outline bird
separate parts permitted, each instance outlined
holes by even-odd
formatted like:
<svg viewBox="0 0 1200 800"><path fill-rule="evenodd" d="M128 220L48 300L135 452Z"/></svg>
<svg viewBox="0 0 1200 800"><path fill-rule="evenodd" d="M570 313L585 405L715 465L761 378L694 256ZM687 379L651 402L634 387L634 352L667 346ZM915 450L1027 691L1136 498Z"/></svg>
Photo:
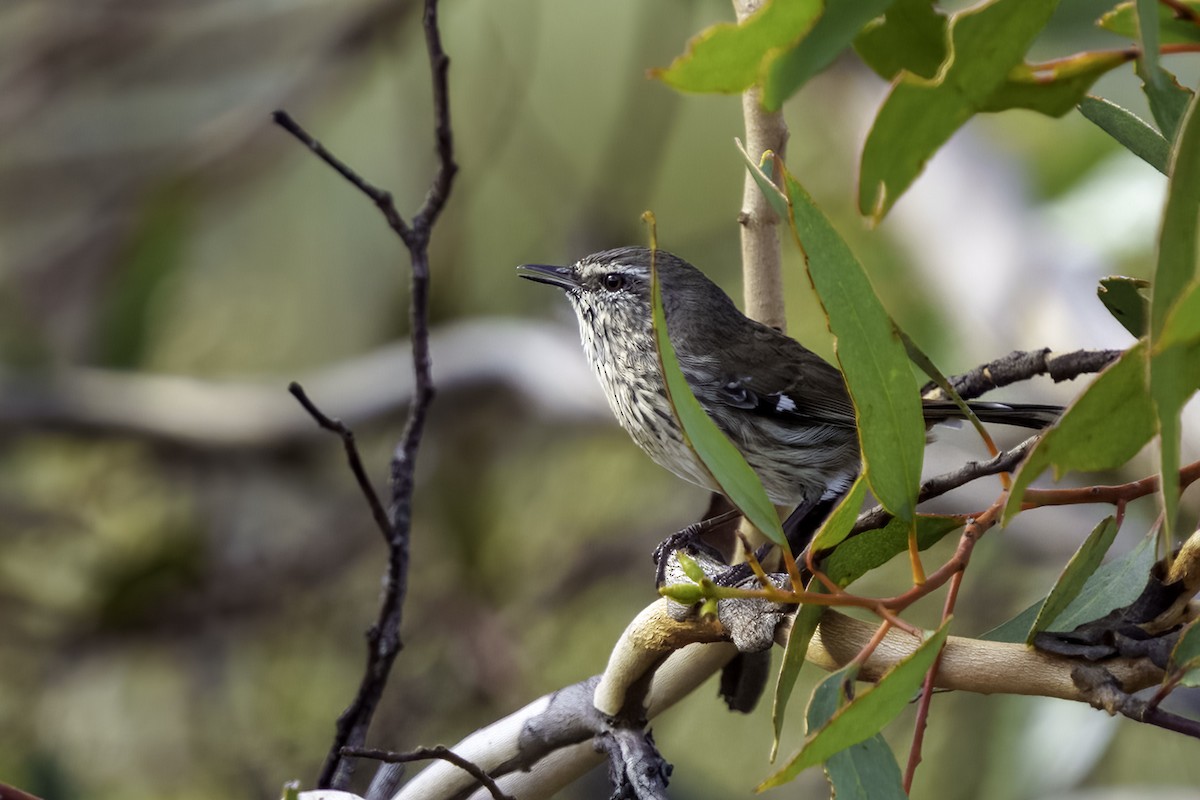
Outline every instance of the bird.
<svg viewBox="0 0 1200 800"><path fill-rule="evenodd" d="M702 408L736 447L759 478L769 499L777 506L810 507L840 497L861 472L856 413L840 370L780 331L745 316L727 294L693 265L668 251L632 246L592 253L567 266L528 264L517 267L520 277L563 289L577 316L584 352L620 425L654 461L685 480L721 494L722 490L683 436L665 389L652 321L651 260L656 265L669 338L684 377ZM1062 414L1060 406L971 402L970 406L980 420L1041 430ZM953 402L923 401L923 414L928 425L965 416Z"/></svg>

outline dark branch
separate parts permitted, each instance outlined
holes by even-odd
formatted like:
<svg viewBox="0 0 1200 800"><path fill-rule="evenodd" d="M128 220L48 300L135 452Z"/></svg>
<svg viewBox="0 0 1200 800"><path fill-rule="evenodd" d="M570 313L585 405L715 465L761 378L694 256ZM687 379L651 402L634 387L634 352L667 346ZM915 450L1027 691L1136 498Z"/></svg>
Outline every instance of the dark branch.
<svg viewBox="0 0 1200 800"><path fill-rule="evenodd" d="M390 521L384 508L367 475L357 448L354 432L340 420L328 417L313 403L299 383L293 382L289 384L289 391L322 428L336 433L341 437L350 468L371 510L373 518L387 540L392 534Z"/></svg>
<svg viewBox="0 0 1200 800"><path fill-rule="evenodd" d="M1036 440L1031 438L1010 450L1002 452L990 460L979 462L968 462L958 469L929 479L921 485L918 495L918 503L940 496L980 478L1014 470L1024 458ZM882 528L892 519L892 515L881 506L875 506L859 516L851 532L851 536L867 531Z"/></svg>
<svg viewBox="0 0 1200 800"><path fill-rule="evenodd" d="M404 433L392 457L390 468L391 498L383 529L388 547L388 563L378 617L367 633L368 649L365 671L353 702L338 718L334 740L317 782L320 788L345 789L351 780L354 764L343 749L362 745L396 657L403 645L400 635L403 605L407 589L415 464L424 429L428 406L434 397L429 349L429 266L428 245L433 227L447 201L457 169L453 157L447 74L450 61L443 50L437 24L437 0L425 0L423 21L424 35L432 70L433 97L437 166L426 199L409 226L395 208L391 194L375 187L322 145L283 110L275 112L274 120L374 202L409 251L412 269L410 314L415 386ZM371 507L379 521L377 503Z"/></svg>
<svg viewBox="0 0 1200 800"><path fill-rule="evenodd" d="M372 748L345 747L340 750L342 756L373 759L386 763L406 763L425 760L438 759L446 761L462 769L468 773L487 789L495 800L516 800L512 796L503 792L494 779L473 762L445 747L439 746L421 748L406 752L398 752Z"/></svg>
<svg viewBox="0 0 1200 800"><path fill-rule="evenodd" d="M978 367L966 373L950 378L951 385L965 399L974 399L991 390L1042 375L1048 375L1056 382L1073 379L1083 374L1098 372L1118 358L1122 351L1108 350L1080 350L1052 357L1050 349L1034 351L1014 351L1004 357ZM922 388L922 394L927 395L938 388L931 382Z"/></svg>
<svg viewBox="0 0 1200 800"><path fill-rule="evenodd" d="M276 110L272 115L274 121L300 141L350 183L370 198L384 215L389 225L401 238L411 248L414 232L406 223L396 209L390 192L379 189L365 180L361 176L333 154L311 135L284 110Z"/></svg>
<svg viewBox="0 0 1200 800"><path fill-rule="evenodd" d="M1094 707L1115 714L1119 713L1133 720L1200 739L1200 721L1164 711L1146 700L1125 692L1116 678L1100 665L1080 665L1073 669L1071 675L1073 682L1083 692L1085 699Z"/></svg>

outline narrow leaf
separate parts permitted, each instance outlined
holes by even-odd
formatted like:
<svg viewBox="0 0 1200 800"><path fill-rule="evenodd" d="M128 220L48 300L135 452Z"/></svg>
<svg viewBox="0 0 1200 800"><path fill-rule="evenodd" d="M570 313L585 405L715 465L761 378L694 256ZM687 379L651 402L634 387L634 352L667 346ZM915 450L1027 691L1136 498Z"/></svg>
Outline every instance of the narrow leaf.
<svg viewBox="0 0 1200 800"><path fill-rule="evenodd" d="M1168 314L1167 320L1157 344L1160 349L1190 344L1200 337L1200 280L1196 280L1188 287Z"/></svg>
<svg viewBox="0 0 1200 800"><path fill-rule="evenodd" d="M681 91L713 93L740 93L758 82L765 67L764 60L778 50L795 44L805 37L821 15L823 4L821 0L771 0L740 24L720 23L705 30L691 40L685 53L675 59L669 67L650 70L650 75Z"/></svg>
<svg viewBox="0 0 1200 800"><path fill-rule="evenodd" d="M1055 117L1064 115L1082 101L1093 84L1104 74L1132 60L1132 56L1125 51L1088 51L1047 64L1018 64L982 104L978 110L982 112L998 112L1011 109L1024 109Z"/></svg>
<svg viewBox="0 0 1200 800"><path fill-rule="evenodd" d="M1178 84L1174 76L1162 67L1159 60L1160 43L1157 16L1158 0L1136 0L1136 15L1141 54L1137 64L1137 72L1143 81L1143 87L1153 116L1167 141L1174 141L1177 129L1193 93Z"/></svg>
<svg viewBox="0 0 1200 800"><path fill-rule="evenodd" d="M825 610L825 606L815 605L804 605L797 611L785 649L775 688L772 711L772 717L774 736L770 758L773 763L777 754L787 708L797 680L806 658L808 648L819 621ZM820 583L810 580L809 591L820 591Z"/></svg>
<svg viewBox="0 0 1200 800"><path fill-rule="evenodd" d="M889 81L903 71L928 79L934 79L948 54L947 17L938 12L931 0L895 0L883 18L867 26L855 41L855 49L866 64L879 75Z"/></svg>
<svg viewBox="0 0 1200 800"><path fill-rule="evenodd" d="M1150 363L1150 390L1156 409L1160 439L1160 494L1164 510L1163 533L1169 542L1174 534L1180 489L1178 475L1180 461L1181 415L1183 406L1200 385L1200 347L1187 344L1165 348L1161 344L1170 312L1197 277L1198 254L1197 237L1200 218L1200 113L1194 99L1187 112L1174 148L1151 300L1150 337L1153 347ZM1179 323L1186 327L1191 321Z"/></svg>
<svg viewBox="0 0 1200 800"><path fill-rule="evenodd" d="M786 541L778 516L758 478L737 449L719 429L699 404L683 376L678 360L670 341L656 268L652 260L651 280L652 284L653 318L657 346L669 399L687 442L728 498L761 533L775 543L784 546Z"/></svg>
<svg viewBox="0 0 1200 800"><path fill-rule="evenodd" d="M1126 554L1103 565L1086 581L1082 590L1052 624L1054 630L1069 631L1081 624L1100 618L1114 609L1128 605L1140 595L1144 587L1155 556L1153 535L1143 537L1140 543ZM1044 603L1044 599L1036 602L1014 617L982 635L981 639L1012 643L1025 642L1036 618Z"/></svg>
<svg viewBox="0 0 1200 800"><path fill-rule="evenodd" d="M827 0L826 9L808 34L797 44L767 62L762 85L762 103L767 110L775 111L811 78L827 67L842 52L849 46L859 32L869 21L883 13L895 0Z"/></svg>
<svg viewBox="0 0 1200 800"><path fill-rule="evenodd" d="M1160 44L1200 42L1200 27L1194 19L1180 19L1168 4L1159 2L1157 6L1158 18L1157 30ZM1100 18L1097 23L1100 27L1113 33L1134 40L1138 39L1138 26L1136 4L1132 1L1119 4ZM1183 5L1192 9L1195 15L1200 16L1200 0L1179 0Z"/></svg>
<svg viewBox="0 0 1200 800"><path fill-rule="evenodd" d="M843 706L820 728L808 736L799 752L780 770L759 785L758 790L776 787L793 779L804 769L826 761L834 754L875 735L908 705L940 651L948 635L949 619L937 631L926 634L924 642L909 656L903 659L882 676L876 685L865 690L848 704Z"/></svg>
<svg viewBox="0 0 1200 800"><path fill-rule="evenodd" d="M1072 557L1045 600L1027 635L1026 643L1031 644L1035 635L1048 628L1079 594L1100 565L1104 557L1114 540L1119 527L1114 516L1109 516L1100 522Z"/></svg>
<svg viewBox="0 0 1200 800"><path fill-rule="evenodd" d="M917 385L900 334L872 288L864 270L847 245L800 184L783 169L783 175L790 208L789 225L806 259L807 273L821 301L835 339L835 351L856 410L860 442L869 486L882 505L897 517L909 523L913 519L925 444L925 429Z"/></svg>
<svg viewBox="0 0 1200 800"><path fill-rule="evenodd" d="M1048 429L1026 459L1015 477L1003 517L1005 524L1019 511L1025 490L1048 466L1053 466L1057 477L1070 470L1095 471L1113 468L1124 463L1141 449L1155 433L1155 412L1147 387L1146 346L1144 340L1132 347L1094 379L1085 391L1078 396L1055 425Z"/></svg>
<svg viewBox="0 0 1200 800"><path fill-rule="evenodd" d="M863 533L844 541L825 560L824 568L827 575L840 586L846 586L871 570L881 566L908 549L908 524L894 518L882 529ZM922 550L926 549L962 526L962 521L954 517L927 515L918 515L916 519L918 547Z"/></svg>
<svg viewBox="0 0 1200 800"><path fill-rule="evenodd" d="M834 510L827 518L812 540L811 547L815 553L831 549L844 540L852 528L862 507L866 488L864 477L860 475Z"/></svg>
<svg viewBox="0 0 1200 800"><path fill-rule="evenodd" d="M1128 110L1103 98L1088 96L1081 100L1078 107L1083 116L1099 127L1127 149L1162 173L1167 174L1170 147L1168 141L1159 132Z"/></svg>
<svg viewBox="0 0 1200 800"><path fill-rule="evenodd" d="M1146 334L1149 314L1149 301L1143 292L1150 287L1149 281L1119 276L1111 276L1100 281L1097 291L1098 297L1118 322L1135 337L1139 338Z"/></svg>
<svg viewBox="0 0 1200 800"><path fill-rule="evenodd" d="M955 14L948 25L952 51L946 67L932 81L910 74L902 74L878 113L863 150L860 173L859 210L877 220L881 219L922 170L926 161L974 114L985 108L996 91L1007 81L1011 70L1020 64L1031 43L1046 25L1058 1L991 0Z"/></svg>
<svg viewBox="0 0 1200 800"><path fill-rule="evenodd" d="M825 763L825 772L837 800L908 800L903 788L901 772L894 755L881 734L878 733L831 756ZM829 676L815 689L807 711L807 730L816 730L826 724L844 701L843 687L846 679L841 670Z"/></svg>

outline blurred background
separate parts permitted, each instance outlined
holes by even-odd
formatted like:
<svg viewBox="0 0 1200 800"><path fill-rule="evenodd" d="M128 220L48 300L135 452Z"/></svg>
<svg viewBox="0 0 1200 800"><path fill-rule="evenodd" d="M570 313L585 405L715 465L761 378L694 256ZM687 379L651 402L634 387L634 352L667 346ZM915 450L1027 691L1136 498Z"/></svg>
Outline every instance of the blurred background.
<svg viewBox="0 0 1200 800"><path fill-rule="evenodd" d="M406 216L420 204L433 168L428 67L414 0L91 0L6 0L0 17L0 779L48 798L273 797L288 778L311 784L362 671L364 630L375 615L385 550L333 437L317 430L285 390L298 379L324 411L353 424L380 490L407 401L407 255L371 204L269 121L283 107L366 178L392 191ZM639 214L654 209L661 241L739 296L740 104L736 97L683 97L643 77L647 68L666 65L703 26L733 16L726 1L584 3L454 0L441 8L460 175L433 241L434 376L440 388L419 460L411 581L400 655L369 743L394 750L454 740L544 693L598 672L626 621L654 598L651 548L702 513L707 497L649 462L614 424L585 365L567 304L554 290L516 280L517 263L564 263L597 249L646 241ZM857 153L886 86L849 55L789 103L790 164L852 244L889 309L948 374L1022 348L1126 347L1131 340L1095 299L1096 280L1114 272L1149 278L1165 180L1076 114L1054 121L1023 112L977 120L951 142L884 223L872 231L853 213ZM1200 778L1193 742L1069 703L949 694L936 699L916 794L942 798L1117 797L1192 793ZM1106 508L1031 513L979 545L960 600L957 632L979 634L1036 600ZM769 702L749 717L729 715L709 685L654 725L679 798L744 797L769 770ZM1092 27L1105 2L1065 2L1035 57L1127 44ZM790 333L829 357L832 347L793 246L787 244ZM928 453L930 472L983 455L971 436L949 431ZM1096 92L1145 114L1131 66L1103 80ZM1036 402L1067 402L1080 387L1034 384L1008 393ZM1154 518L1152 500L1133 507L1117 549L1129 547ZM864 580L863 591L898 592L907 573L904 564ZM825 796L821 775L813 773L773 796ZM995 486L944 501L938 508L975 509ZM602 774L563 796L607 796ZM798 704L781 751L792 751L803 736ZM888 732L905 753L912 713ZM1098 476L1103 483L1136 478L1152 469L1147 458L1131 474ZM1195 86L1195 61L1168 63ZM941 600L917 611L916 622L935 620ZM799 697L811 691L816 671L802 675Z"/></svg>

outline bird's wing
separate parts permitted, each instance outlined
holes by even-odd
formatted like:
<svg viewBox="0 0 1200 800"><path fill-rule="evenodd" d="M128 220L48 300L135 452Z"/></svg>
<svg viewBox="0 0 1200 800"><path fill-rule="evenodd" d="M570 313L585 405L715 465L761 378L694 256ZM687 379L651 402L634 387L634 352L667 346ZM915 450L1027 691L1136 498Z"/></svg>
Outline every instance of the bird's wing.
<svg viewBox="0 0 1200 800"><path fill-rule="evenodd" d="M728 405L778 419L853 428L856 424L854 411L840 371L798 343L773 329L756 325L753 336L729 343L726 348L728 371L725 384L715 399Z"/></svg>

